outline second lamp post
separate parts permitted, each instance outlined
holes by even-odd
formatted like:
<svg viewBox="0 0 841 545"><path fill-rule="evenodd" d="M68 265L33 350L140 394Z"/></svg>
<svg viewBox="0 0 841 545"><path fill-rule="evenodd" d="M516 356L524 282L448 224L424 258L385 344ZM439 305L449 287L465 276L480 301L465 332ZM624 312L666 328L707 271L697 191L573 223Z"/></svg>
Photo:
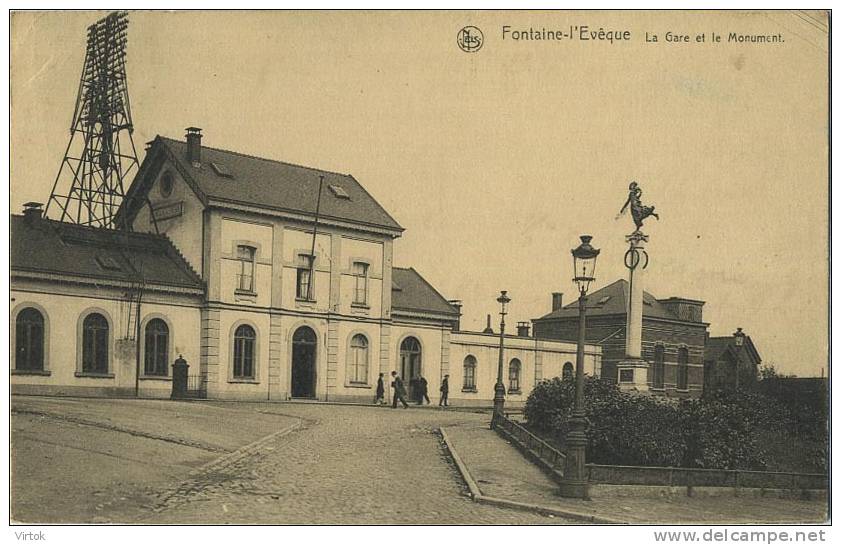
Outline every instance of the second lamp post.
<svg viewBox="0 0 841 545"><path fill-rule="evenodd" d="M579 290L579 325L576 360L574 405L565 442L566 448L566 461L564 471L564 477L559 489L559 494L563 496L586 499L589 497L589 487L586 471L587 420L585 415L583 399L584 381L584 350L586 334L586 295L591 282L595 280L594 276L596 259L600 251L589 244L593 236L580 235L581 244L572 251L575 275L574 280Z"/></svg>
<svg viewBox="0 0 841 545"><path fill-rule="evenodd" d="M497 380L494 389L494 406L491 424L492 429L496 426L498 419L502 417L504 408L505 398L505 387L503 383L504 343L504 338L506 306L511 300L507 295L507 291L501 291L501 295L496 299L501 306L500 317L501 315L500 328L499 351L498 369Z"/></svg>

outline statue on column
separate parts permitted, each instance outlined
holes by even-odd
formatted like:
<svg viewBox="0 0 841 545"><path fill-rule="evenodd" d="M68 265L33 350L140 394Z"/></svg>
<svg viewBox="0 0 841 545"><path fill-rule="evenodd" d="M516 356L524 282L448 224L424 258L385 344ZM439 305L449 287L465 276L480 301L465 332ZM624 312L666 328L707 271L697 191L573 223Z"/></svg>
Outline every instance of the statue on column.
<svg viewBox="0 0 841 545"><path fill-rule="evenodd" d="M617 218L626 212L627 208L630 206L632 218L636 226L637 231L640 231L643 225L643 220L650 216L652 216L659 220L659 215L655 213L655 206L644 206L641 201L642 191L636 182L634 181L629 184L629 194L628 198L617 216Z"/></svg>

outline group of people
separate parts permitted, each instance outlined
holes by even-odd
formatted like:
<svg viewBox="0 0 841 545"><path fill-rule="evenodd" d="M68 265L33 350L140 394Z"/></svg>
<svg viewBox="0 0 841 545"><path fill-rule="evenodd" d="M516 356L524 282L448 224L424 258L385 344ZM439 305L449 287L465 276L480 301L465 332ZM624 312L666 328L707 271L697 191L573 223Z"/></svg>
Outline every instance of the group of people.
<svg viewBox="0 0 841 545"><path fill-rule="evenodd" d="M399 376L395 370L391 372L392 379L391 386L393 390L392 408L397 408L398 400L406 409L410 405L406 402L407 392L404 382ZM414 397L418 405L422 405L425 399L427 405L431 403L428 394L428 382L424 377L419 376L411 379L410 383ZM438 405L444 407L448 406L449 380L449 375L445 375L439 390L441 395ZM384 374L380 372L377 385L375 403L379 405L385 404L385 399Z"/></svg>

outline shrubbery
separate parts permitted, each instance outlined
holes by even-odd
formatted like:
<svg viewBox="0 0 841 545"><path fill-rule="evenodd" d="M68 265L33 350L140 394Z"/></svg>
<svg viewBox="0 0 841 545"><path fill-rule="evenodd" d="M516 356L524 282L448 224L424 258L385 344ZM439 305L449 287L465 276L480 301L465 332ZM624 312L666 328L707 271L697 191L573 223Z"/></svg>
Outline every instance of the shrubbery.
<svg viewBox="0 0 841 545"><path fill-rule="evenodd" d="M792 420L791 410L762 395L743 391L736 395L717 395L698 400L681 401L659 397L622 393L614 383L587 377L585 384L585 407L588 419L591 423L587 456L589 462L601 464L689 467L763 470L768 466L768 456L761 440L761 434L782 431ZM527 400L525 414L529 427L559 440L566 435L574 397L574 381L556 378L538 384Z"/></svg>

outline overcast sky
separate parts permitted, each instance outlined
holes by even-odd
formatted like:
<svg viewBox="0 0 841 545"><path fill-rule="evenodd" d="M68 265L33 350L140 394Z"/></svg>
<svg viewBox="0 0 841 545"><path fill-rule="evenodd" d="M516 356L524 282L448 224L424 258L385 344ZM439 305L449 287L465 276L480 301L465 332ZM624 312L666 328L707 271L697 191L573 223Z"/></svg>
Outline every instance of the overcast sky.
<svg viewBox="0 0 841 545"><path fill-rule="evenodd" d="M764 361L799 376L819 375L827 360L827 40L817 13L501 13L331 13L133 12L129 24L128 73L137 149L158 134L181 138L187 126L202 127L205 145L353 174L407 230L395 246L395 265L414 267L447 297L464 300L463 328L481 329L489 312L498 328L498 290L507 289L512 299L508 323L540 317L550 311L550 292L561 291L573 301L571 250L585 232L601 250L596 289L626 275L622 261L631 217L615 218L632 179L642 185L644 204L655 204L662 220L646 222L650 259L645 288L658 298L677 296L705 300L704 315L712 335L728 335L741 326L752 337ZM12 20L11 208L16 214L28 200L47 200L66 145L84 55L86 28L103 13L17 13ZM630 30L629 42L564 40L557 42L503 40L503 25L519 30L587 25L594 30ZM481 28L486 40L480 52L464 53L456 45L456 32L466 24ZM727 44L728 33L783 35L781 44ZM691 43L665 43L666 31L691 35ZM658 34L658 43L645 43L645 33ZM712 44L712 31L724 37Z"/></svg>

